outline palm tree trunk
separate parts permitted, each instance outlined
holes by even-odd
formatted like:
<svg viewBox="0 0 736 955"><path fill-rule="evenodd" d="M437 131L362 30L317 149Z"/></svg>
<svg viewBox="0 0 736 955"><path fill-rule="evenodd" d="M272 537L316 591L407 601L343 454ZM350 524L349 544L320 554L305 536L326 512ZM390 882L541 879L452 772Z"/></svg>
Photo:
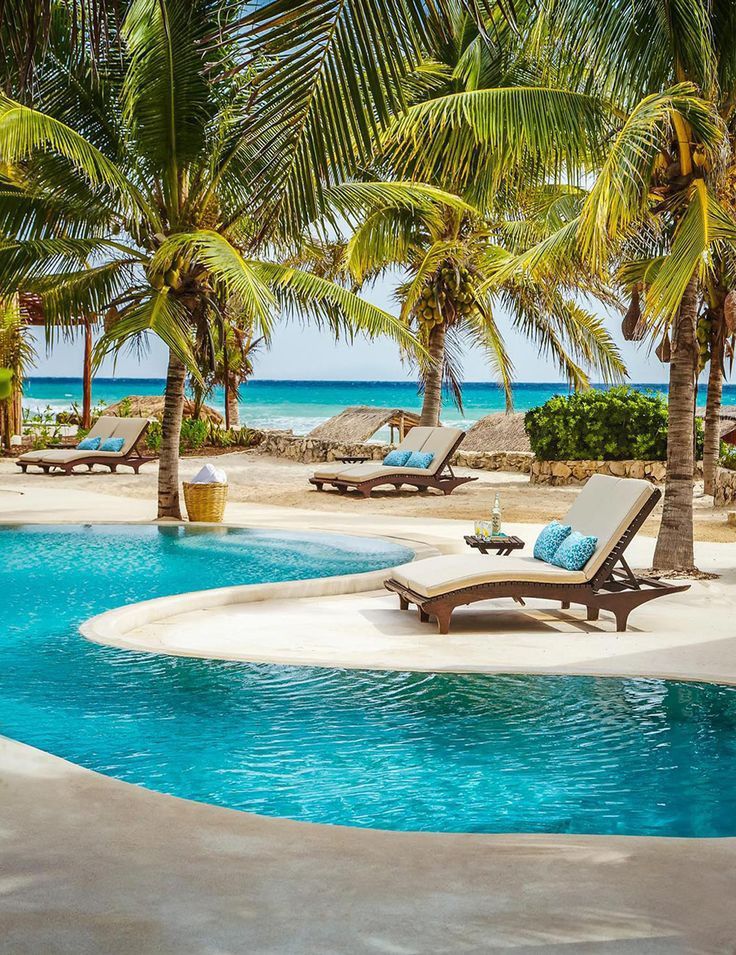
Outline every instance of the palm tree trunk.
<svg viewBox="0 0 736 955"><path fill-rule="evenodd" d="M694 455L693 436L697 359L696 329L697 307L697 278L694 274L683 297L676 320L673 325L672 352L670 367L668 408L669 412L667 451L667 468L663 515L654 555L654 568L661 571L676 570L690 570L694 567L693 516Z"/></svg>
<svg viewBox="0 0 736 955"><path fill-rule="evenodd" d="M83 371L83 388L82 419L81 424L84 429L89 429L91 426L91 400L92 378L92 330L90 320L86 318L84 328L84 348Z"/></svg>
<svg viewBox="0 0 736 955"><path fill-rule="evenodd" d="M419 426L435 427L439 426L442 400L442 385L445 350L446 328L444 323L432 327L429 337L428 350L432 362L424 374L424 395Z"/></svg>
<svg viewBox="0 0 736 955"><path fill-rule="evenodd" d="M164 399L164 408L162 424L162 438L159 463L158 484L158 518L182 519L179 495L179 449L184 402L185 367L181 360L170 351Z"/></svg>
<svg viewBox="0 0 736 955"><path fill-rule="evenodd" d="M226 426L229 428L235 428L240 427L238 384L234 376L231 376L229 384L226 388Z"/></svg>
<svg viewBox="0 0 736 955"><path fill-rule="evenodd" d="M723 378L723 307L714 314L715 327L712 337L712 347L706 404L703 463L704 481L704 494L714 495L717 466L720 455L720 413L722 400Z"/></svg>

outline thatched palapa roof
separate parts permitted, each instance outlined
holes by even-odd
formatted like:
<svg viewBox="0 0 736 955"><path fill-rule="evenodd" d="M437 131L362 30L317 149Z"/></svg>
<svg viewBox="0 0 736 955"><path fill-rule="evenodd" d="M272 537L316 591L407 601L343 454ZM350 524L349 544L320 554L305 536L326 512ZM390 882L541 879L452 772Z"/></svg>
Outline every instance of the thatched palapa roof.
<svg viewBox="0 0 736 955"><path fill-rule="evenodd" d="M120 414L121 410L125 410L128 416L162 420L164 407L164 396L137 396L133 395L127 397L105 409L103 413L115 416ZM218 424L222 424L224 420L222 415L212 407L203 404L200 410L200 418ZM184 406L184 417L190 417L194 414L195 408L194 402L189 399L185 399Z"/></svg>
<svg viewBox="0 0 736 955"><path fill-rule="evenodd" d="M524 428L524 413L505 413L501 412L488 415L480 419L469 429L462 445L462 451L497 452L527 452L531 451L529 440Z"/></svg>
<svg viewBox="0 0 736 955"><path fill-rule="evenodd" d="M387 425L397 429L402 436L412 427L418 424L419 415L399 409L390 409L365 406L354 406L348 408L314 428L306 437L326 441L345 443L360 443L370 438L381 428Z"/></svg>

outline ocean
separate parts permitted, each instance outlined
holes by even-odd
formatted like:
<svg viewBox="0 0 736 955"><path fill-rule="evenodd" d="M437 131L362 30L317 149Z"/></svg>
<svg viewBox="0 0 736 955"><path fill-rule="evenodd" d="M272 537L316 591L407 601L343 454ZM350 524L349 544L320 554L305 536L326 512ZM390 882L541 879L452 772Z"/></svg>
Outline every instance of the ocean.
<svg viewBox="0 0 736 955"><path fill-rule="evenodd" d="M421 397L414 382L356 381L283 381L254 379L241 388L241 421L251 427L292 430L298 434L305 434L318 424L351 405L394 407L417 411L421 408ZM82 383L80 378L36 378L26 379L23 404L31 410L62 410L81 402ZM460 413L448 398L444 406L442 417L443 423L470 425L482 416L505 408L504 394L499 387L491 383L469 382L464 385L464 413ZM161 395L164 387L164 379L120 378L96 378L93 387L93 403L110 405L129 395ZM562 383L518 383L513 386L514 410L525 411L542 403L555 394L568 393L568 387ZM724 386L724 404L736 404L736 384ZM223 389L216 389L207 402L222 411ZM667 393L666 384L634 384L637 389ZM701 387L698 401L704 404L705 390Z"/></svg>

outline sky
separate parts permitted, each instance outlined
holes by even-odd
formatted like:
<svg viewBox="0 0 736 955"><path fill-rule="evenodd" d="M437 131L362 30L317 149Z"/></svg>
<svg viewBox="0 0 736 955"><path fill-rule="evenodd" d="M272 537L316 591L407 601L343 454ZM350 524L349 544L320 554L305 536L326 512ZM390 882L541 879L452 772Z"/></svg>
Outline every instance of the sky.
<svg viewBox="0 0 736 955"><path fill-rule="evenodd" d="M255 378L266 379L339 380L413 380L415 376L412 370L402 365L396 344L389 340L367 341L360 337L352 344L332 341L328 334L296 322L278 325L269 351L259 351L255 361ZM562 379L553 364L537 353L537 348L513 330L502 315L499 319L515 369L515 379L524 382L555 382ZM604 314L604 320L620 347L632 382L666 382L667 366L662 365L645 345L624 342L620 333L621 316ZM47 356L42 331L34 332L37 339L38 362L31 376L80 377L83 349L81 338L75 342L58 342ZM100 377L160 378L165 376L166 356L164 347L151 335L148 355L122 354L115 367L108 360L99 372ZM465 352L463 367L465 381L492 381L493 377L481 352L473 349ZM367 299L396 314L392 283L387 280L364 294Z"/></svg>

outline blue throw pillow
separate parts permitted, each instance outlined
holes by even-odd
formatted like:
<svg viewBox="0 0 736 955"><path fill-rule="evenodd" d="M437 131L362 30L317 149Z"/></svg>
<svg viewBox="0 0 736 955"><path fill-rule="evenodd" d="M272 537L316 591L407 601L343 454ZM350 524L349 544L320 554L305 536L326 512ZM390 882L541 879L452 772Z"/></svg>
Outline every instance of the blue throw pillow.
<svg viewBox="0 0 736 955"><path fill-rule="evenodd" d="M428 469L434 458L434 454L429 452L422 452L416 451L411 453L405 464L406 467L410 467L422 469Z"/></svg>
<svg viewBox="0 0 736 955"><path fill-rule="evenodd" d="M405 466L411 455L412 451L400 450L396 449L389 452L383 460L383 465L389 466L400 467Z"/></svg>
<svg viewBox="0 0 736 955"><path fill-rule="evenodd" d="M99 448L101 439L98 437L86 437L79 442L77 446L77 450L90 451L96 450Z"/></svg>
<svg viewBox="0 0 736 955"><path fill-rule="evenodd" d="M534 558L549 563L551 562L556 552L562 543L571 534L571 527L567 525L562 525L556 519L543 528L538 537L535 543L533 553Z"/></svg>
<svg viewBox="0 0 736 955"><path fill-rule="evenodd" d="M586 536L577 531L573 531L566 538L553 556L551 563L564 569L572 571L582 570L595 552L599 538L592 536Z"/></svg>
<svg viewBox="0 0 736 955"><path fill-rule="evenodd" d="M125 438L116 438L107 438L101 445L99 449L100 451L109 452L120 452L122 449L125 442Z"/></svg>

